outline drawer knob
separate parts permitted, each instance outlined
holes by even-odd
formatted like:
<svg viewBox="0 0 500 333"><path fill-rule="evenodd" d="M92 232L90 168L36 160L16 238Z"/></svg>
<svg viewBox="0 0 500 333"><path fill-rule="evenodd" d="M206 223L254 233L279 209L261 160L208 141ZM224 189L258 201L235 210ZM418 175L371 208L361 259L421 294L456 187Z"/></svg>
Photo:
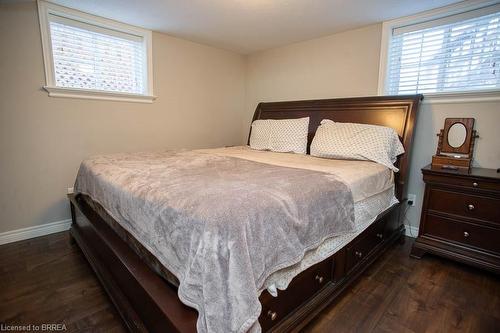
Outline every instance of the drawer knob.
<svg viewBox="0 0 500 333"><path fill-rule="evenodd" d="M465 233L463 234L465 238L467 238L471 235L467 232L463 232Z"/></svg>
<svg viewBox="0 0 500 333"><path fill-rule="evenodd" d="M475 208L476 207L472 204L469 204L467 207L469 211L473 211Z"/></svg>
<svg viewBox="0 0 500 333"><path fill-rule="evenodd" d="M479 184L477 182L473 182L472 185L474 187L478 187Z"/></svg>
<svg viewBox="0 0 500 333"><path fill-rule="evenodd" d="M355 251L355 254L358 258L362 258L363 254L361 253L363 252Z"/></svg>
<svg viewBox="0 0 500 333"><path fill-rule="evenodd" d="M376 235L379 239L383 239L383 234L381 233L377 233Z"/></svg>
<svg viewBox="0 0 500 333"><path fill-rule="evenodd" d="M325 279L321 276L317 275L315 277L316 282L317 280L320 285L324 280Z"/></svg>
<svg viewBox="0 0 500 333"><path fill-rule="evenodd" d="M277 313L270 310L269 309L267 313L268 317L272 320L270 321L274 321L277 317Z"/></svg>

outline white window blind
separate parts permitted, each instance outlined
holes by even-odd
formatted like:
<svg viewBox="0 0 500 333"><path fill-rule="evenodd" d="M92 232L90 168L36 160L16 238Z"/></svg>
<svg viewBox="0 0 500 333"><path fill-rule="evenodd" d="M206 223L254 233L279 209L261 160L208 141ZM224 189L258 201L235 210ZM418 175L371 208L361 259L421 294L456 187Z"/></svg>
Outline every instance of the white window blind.
<svg viewBox="0 0 500 333"><path fill-rule="evenodd" d="M445 93L486 90L500 90L500 12L497 5L486 8L417 24L392 29L392 35L389 46L385 88L387 94L436 93Z"/></svg>
<svg viewBox="0 0 500 333"><path fill-rule="evenodd" d="M50 35L53 60L55 83L56 87L73 88L113 92L141 94L145 94L147 66L145 50L142 37L113 30L54 15L49 15Z"/></svg>

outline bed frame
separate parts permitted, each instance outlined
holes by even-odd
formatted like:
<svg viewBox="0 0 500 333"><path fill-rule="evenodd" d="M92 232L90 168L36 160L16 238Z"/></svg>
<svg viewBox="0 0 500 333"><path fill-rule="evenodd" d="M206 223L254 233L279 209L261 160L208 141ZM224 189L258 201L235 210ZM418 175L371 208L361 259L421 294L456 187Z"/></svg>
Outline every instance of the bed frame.
<svg viewBox="0 0 500 333"><path fill-rule="evenodd" d="M281 332L298 331L323 309L335 300L374 261L393 243L405 235L400 206L405 202L409 158L417 110L423 95L387 96L265 103L258 104L253 120L310 117L308 147L321 120L330 119L335 121L373 124L391 127L399 134L406 151L397 161L400 171L396 176L396 196L402 203L394 206L381 214L374 223L348 244L329 258L311 267L294 278L289 287L275 298L265 291L261 294L262 313L259 320L264 331ZM69 195L73 222L70 231L72 238L82 250L103 286L118 310L127 328L132 332L196 332L197 314L195 310L184 305L177 297L177 290L151 269L136 253L109 225L109 216L88 198L81 195Z"/></svg>

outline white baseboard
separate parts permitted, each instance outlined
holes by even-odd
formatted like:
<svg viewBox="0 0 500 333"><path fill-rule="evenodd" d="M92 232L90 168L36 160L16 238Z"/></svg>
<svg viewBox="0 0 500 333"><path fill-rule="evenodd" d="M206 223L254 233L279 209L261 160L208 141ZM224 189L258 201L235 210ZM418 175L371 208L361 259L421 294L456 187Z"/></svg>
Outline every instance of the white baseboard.
<svg viewBox="0 0 500 333"><path fill-rule="evenodd" d="M409 237L416 238L418 235L419 229L420 228L409 225L405 225L405 235Z"/></svg>
<svg viewBox="0 0 500 333"><path fill-rule="evenodd" d="M71 218L66 220L58 221L37 226L29 227L0 233L0 245L19 241L42 236L54 233L65 231L69 229L71 224Z"/></svg>

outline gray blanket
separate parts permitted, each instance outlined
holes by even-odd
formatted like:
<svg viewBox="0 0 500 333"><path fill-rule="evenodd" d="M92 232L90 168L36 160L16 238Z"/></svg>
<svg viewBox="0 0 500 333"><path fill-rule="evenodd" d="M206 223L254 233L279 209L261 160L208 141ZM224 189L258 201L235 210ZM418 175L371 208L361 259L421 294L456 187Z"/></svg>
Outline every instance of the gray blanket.
<svg viewBox="0 0 500 333"><path fill-rule="evenodd" d="M307 250L315 248L326 238L354 231L354 207L350 189L334 175L310 170L281 167L241 159L194 151L120 154L92 158L82 162L75 185L75 192L87 194L103 206L114 219L148 249L179 281L178 295L182 302L198 311L198 332L234 332L261 331L257 319L262 309L258 298L268 276L280 269L299 262Z"/></svg>

